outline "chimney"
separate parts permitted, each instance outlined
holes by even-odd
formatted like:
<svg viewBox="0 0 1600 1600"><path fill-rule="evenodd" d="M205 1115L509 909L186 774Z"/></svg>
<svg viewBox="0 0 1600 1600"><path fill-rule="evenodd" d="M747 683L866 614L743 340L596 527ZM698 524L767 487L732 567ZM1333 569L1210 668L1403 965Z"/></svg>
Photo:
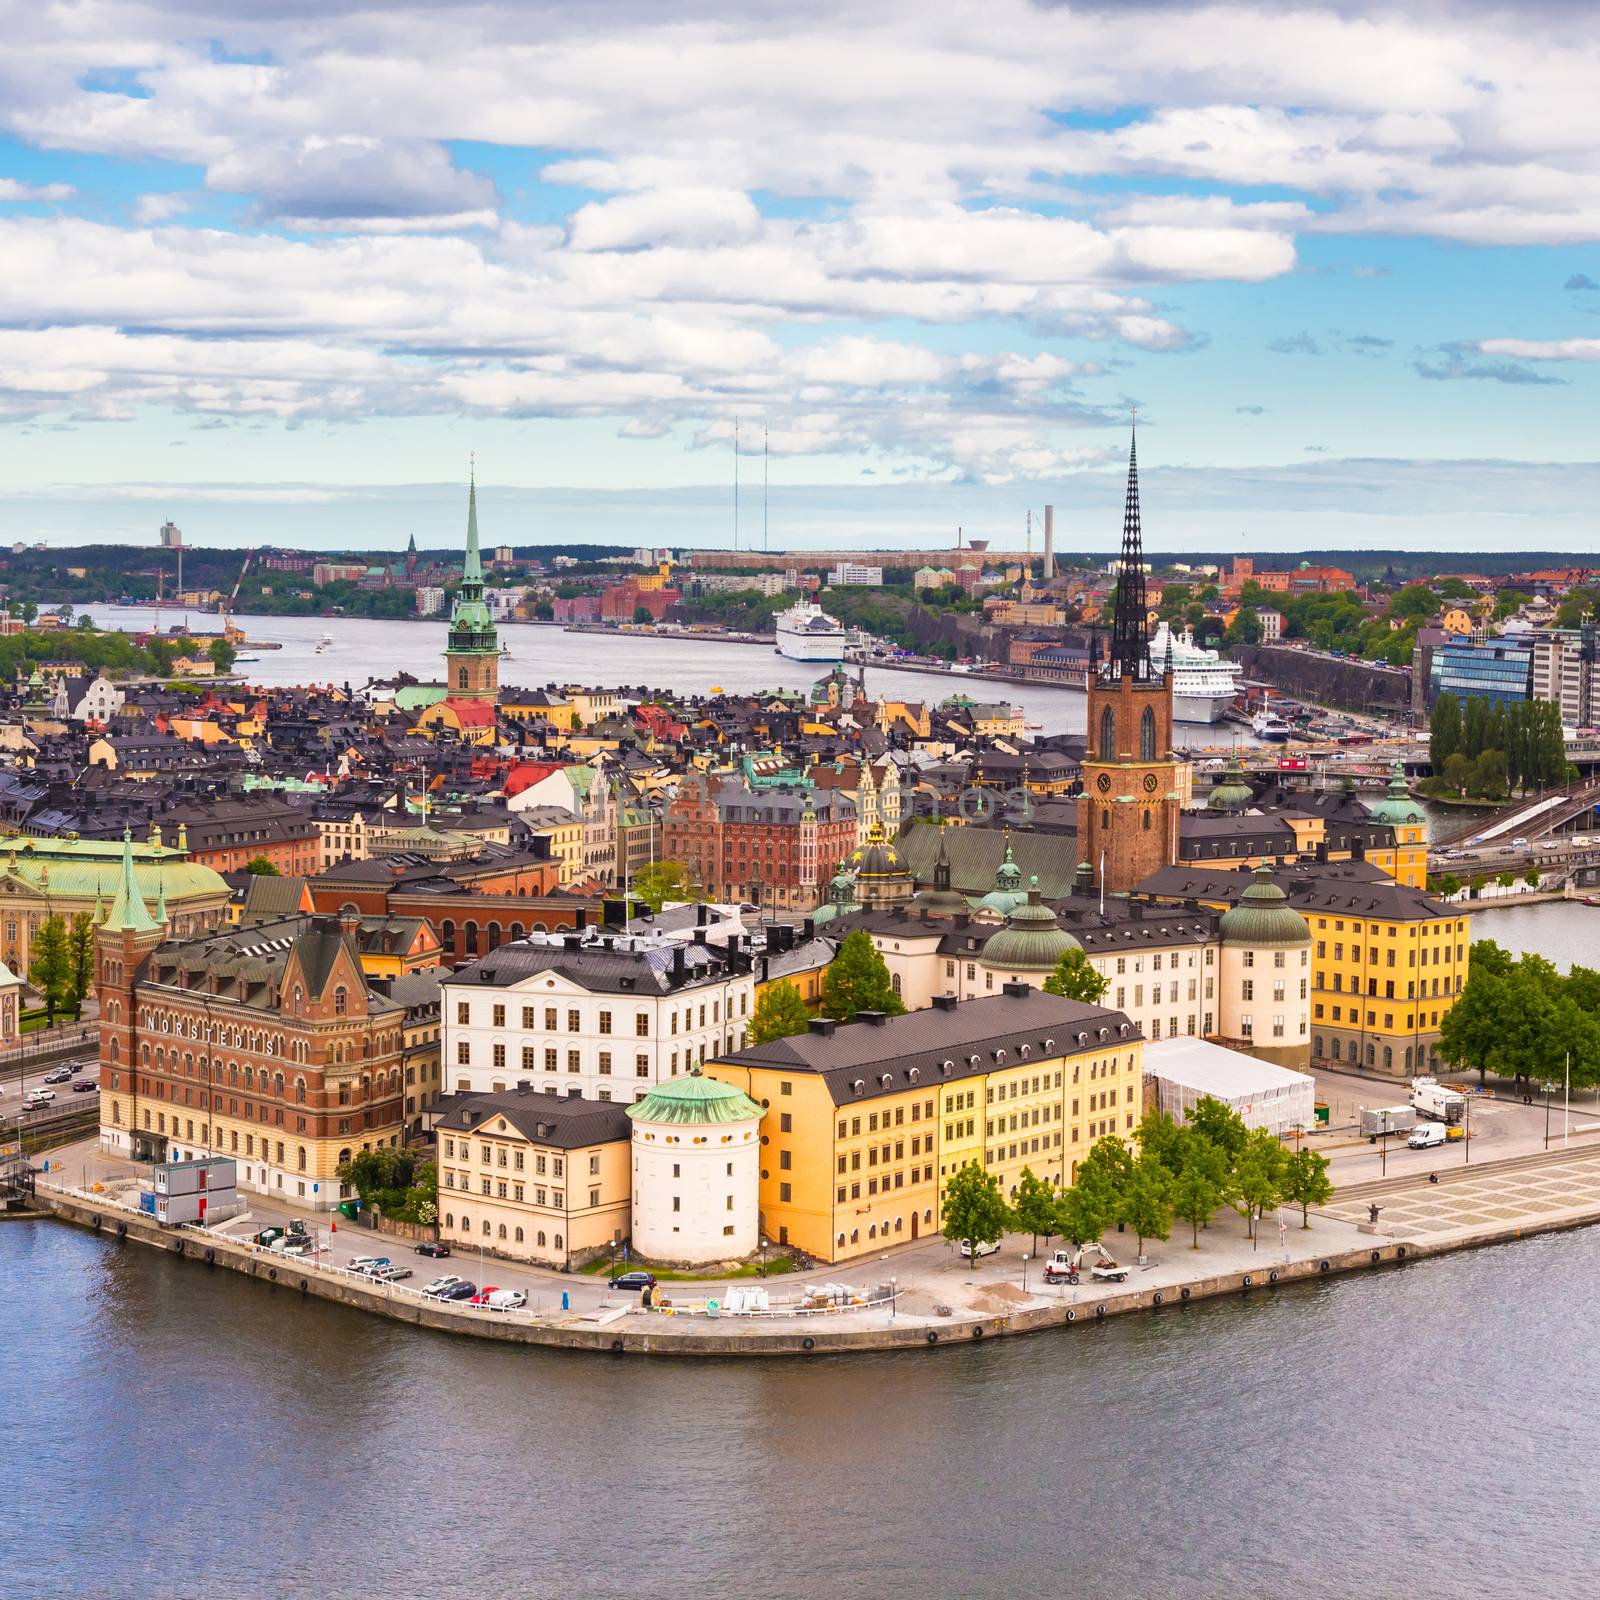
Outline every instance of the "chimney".
<svg viewBox="0 0 1600 1600"><path fill-rule="evenodd" d="M569 951L575 951L580 949L583 941L580 934L568 934L563 937L563 945Z"/></svg>
<svg viewBox="0 0 1600 1600"><path fill-rule="evenodd" d="M692 939L694 944L701 946L706 945L706 930L702 927L697 927L693 930Z"/></svg>
<svg viewBox="0 0 1600 1600"><path fill-rule="evenodd" d="M574 928L580 932L587 928L587 908L579 906L575 911L575 917Z"/></svg>
<svg viewBox="0 0 1600 1600"><path fill-rule="evenodd" d="M810 916L803 920L801 936L802 942L808 942L814 937L815 931L814 921Z"/></svg>
<svg viewBox="0 0 1600 1600"><path fill-rule="evenodd" d="M856 1021L875 1027L882 1027L886 1025L888 1018L888 1014L880 1010L862 1010L857 1013Z"/></svg>
<svg viewBox="0 0 1600 1600"><path fill-rule="evenodd" d="M833 1018L811 1018L808 1024L808 1030L811 1034L831 1038L834 1033L836 1024Z"/></svg>
<svg viewBox="0 0 1600 1600"><path fill-rule="evenodd" d="M525 1079L518 1079L516 1085L516 1091L519 1096L527 1096L531 1091L532 1087L531 1080Z"/></svg>
<svg viewBox="0 0 1600 1600"><path fill-rule="evenodd" d="M1043 582L1054 578L1055 573L1053 537L1053 505L1047 504L1044 510L1044 537L1041 573Z"/></svg>
<svg viewBox="0 0 1600 1600"><path fill-rule="evenodd" d="M1018 981L1007 981L1002 987L1002 993L1007 996L1022 998L1027 996L1033 991L1028 984Z"/></svg>
<svg viewBox="0 0 1600 1600"><path fill-rule="evenodd" d="M673 944L670 982L673 987L681 986L684 981L686 968L685 959L685 947L680 941Z"/></svg>
<svg viewBox="0 0 1600 1600"><path fill-rule="evenodd" d="M696 904L696 926L702 928L707 925L708 917L708 907L702 902Z"/></svg>
<svg viewBox="0 0 1600 1600"><path fill-rule="evenodd" d="M958 1003L957 995L952 994L941 994L933 997L932 1004L934 1008L944 1011L956 1011Z"/></svg>
<svg viewBox="0 0 1600 1600"><path fill-rule="evenodd" d="M605 927L619 927L624 925L626 920L626 902L607 898L602 901L602 922Z"/></svg>

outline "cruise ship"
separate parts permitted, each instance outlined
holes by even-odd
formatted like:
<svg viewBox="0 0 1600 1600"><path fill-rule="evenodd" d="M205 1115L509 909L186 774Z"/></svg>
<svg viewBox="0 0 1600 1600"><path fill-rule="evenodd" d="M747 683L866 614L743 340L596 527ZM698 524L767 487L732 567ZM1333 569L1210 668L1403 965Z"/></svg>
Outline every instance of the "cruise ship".
<svg viewBox="0 0 1600 1600"><path fill-rule="evenodd" d="M844 658L847 631L842 624L828 615L815 603L803 599L775 617L776 652L791 659L808 662L841 662Z"/></svg>
<svg viewBox="0 0 1600 1600"><path fill-rule="evenodd" d="M1177 721L1213 724L1219 722L1234 701L1242 668L1238 664L1221 658L1217 651L1195 646L1189 636L1174 636L1164 621L1159 624L1150 646L1150 658L1154 667L1173 678L1174 716Z"/></svg>

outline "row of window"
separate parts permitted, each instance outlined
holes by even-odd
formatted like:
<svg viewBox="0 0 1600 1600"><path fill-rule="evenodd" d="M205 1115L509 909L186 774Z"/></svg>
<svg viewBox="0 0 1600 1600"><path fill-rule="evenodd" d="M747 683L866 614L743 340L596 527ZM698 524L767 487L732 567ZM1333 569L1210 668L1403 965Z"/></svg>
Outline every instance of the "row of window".
<svg viewBox="0 0 1600 1600"><path fill-rule="evenodd" d="M1352 1026L1362 1026L1362 1014L1360 1008L1353 1006L1348 1007L1347 1015L1341 1005L1335 1004L1330 1007L1330 1020L1334 1022L1346 1022ZM1395 1013L1386 1011L1383 1015L1383 1030L1391 1032L1395 1030ZM1376 1012L1369 1010L1365 1014L1365 1027L1377 1028ZM1431 1020L1429 1025L1435 1027L1439 1025L1441 1014L1440 1010L1433 1010L1427 1014ZM1320 1003L1314 1006L1315 1020L1322 1020L1324 1007ZM1402 1029L1408 1026L1406 1014L1402 1014L1400 1020ZM1422 1026L1423 1013L1417 1012L1417 1025Z"/></svg>
<svg viewBox="0 0 1600 1600"><path fill-rule="evenodd" d="M524 1229L520 1226L515 1226L510 1237L506 1223L498 1225L498 1240L508 1243L513 1236L516 1243L525 1243ZM460 1232L464 1235L472 1235L472 1225L469 1217L464 1213L460 1219ZM490 1221L484 1220L481 1226L483 1238L494 1238L495 1233ZM454 1231L458 1225L453 1212L445 1215L445 1228ZM535 1235L536 1247L547 1248L545 1231L537 1231ZM563 1235L555 1234L550 1247L560 1251L564 1248Z"/></svg>
<svg viewBox="0 0 1600 1600"><path fill-rule="evenodd" d="M1443 964L1450 960L1452 947L1448 943L1441 945L1434 945L1421 950L1421 966L1432 964ZM1379 965L1379 951L1377 946L1367 946L1351 943L1350 948L1350 960L1361 962L1363 948L1367 951L1367 965ZM1336 940L1333 944L1333 960L1340 961L1345 960L1345 944ZM1391 968L1397 966L1397 949L1388 946L1384 964ZM1418 952L1415 946L1407 949L1407 966L1418 966ZM1318 940L1316 947L1318 960L1326 959L1327 940ZM1454 948L1455 959L1462 960L1464 947L1458 943Z"/></svg>

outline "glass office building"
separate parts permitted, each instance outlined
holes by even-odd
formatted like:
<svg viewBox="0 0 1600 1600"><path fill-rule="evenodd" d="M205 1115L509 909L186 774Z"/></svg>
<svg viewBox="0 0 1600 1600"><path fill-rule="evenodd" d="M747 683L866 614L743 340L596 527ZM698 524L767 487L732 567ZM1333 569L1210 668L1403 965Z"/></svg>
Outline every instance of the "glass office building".
<svg viewBox="0 0 1600 1600"><path fill-rule="evenodd" d="M1429 702L1430 708L1441 693L1450 692L1462 700L1477 698L1504 705L1532 698L1534 646L1530 640L1493 639L1478 643L1460 640L1434 648L1429 675Z"/></svg>

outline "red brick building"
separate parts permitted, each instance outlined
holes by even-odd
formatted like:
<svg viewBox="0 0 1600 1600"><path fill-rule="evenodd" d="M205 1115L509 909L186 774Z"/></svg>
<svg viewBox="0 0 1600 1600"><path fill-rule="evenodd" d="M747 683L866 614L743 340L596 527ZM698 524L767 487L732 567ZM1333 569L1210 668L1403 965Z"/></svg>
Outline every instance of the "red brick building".
<svg viewBox="0 0 1600 1600"><path fill-rule="evenodd" d="M664 819L663 857L683 863L710 898L728 901L747 900L777 910L810 911L821 902L827 881L856 845L856 815L853 803L838 790L814 791L788 787L754 790L728 779L718 786L702 777L688 777L681 783Z"/></svg>

